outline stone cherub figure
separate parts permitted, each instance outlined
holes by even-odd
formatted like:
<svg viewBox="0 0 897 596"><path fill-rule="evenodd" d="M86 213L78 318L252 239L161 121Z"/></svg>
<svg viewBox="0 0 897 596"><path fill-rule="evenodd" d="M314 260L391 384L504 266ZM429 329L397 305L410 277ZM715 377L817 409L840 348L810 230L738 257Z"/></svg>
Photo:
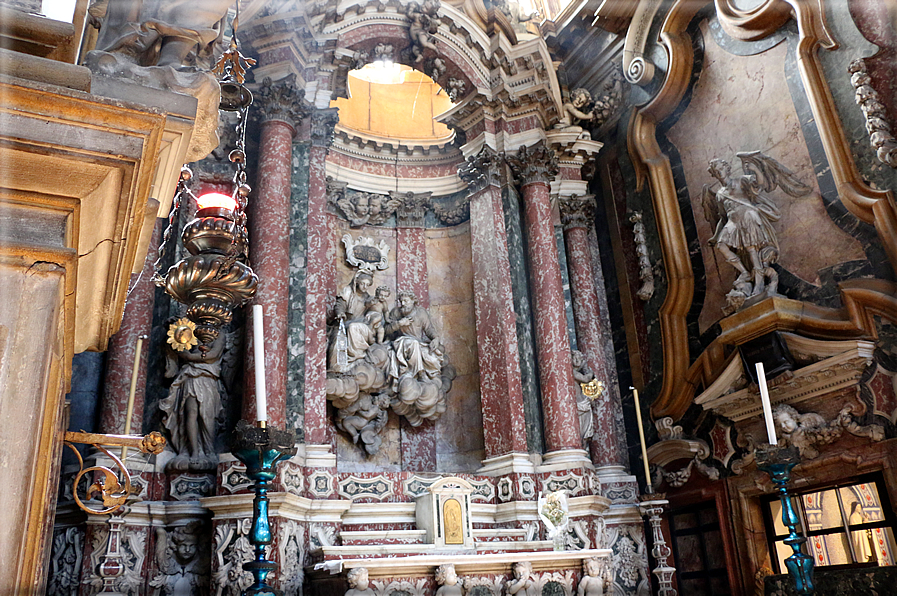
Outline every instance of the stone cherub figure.
<svg viewBox="0 0 897 596"><path fill-rule="evenodd" d="M210 559L200 546L203 523L199 520L194 520L183 526L167 531L161 527L156 528L156 542L155 551L156 563L159 571L150 582L150 587L154 588L153 596L188 596L205 593L209 587Z"/></svg>
<svg viewBox="0 0 897 596"><path fill-rule="evenodd" d="M583 562L583 576L579 583L577 592L577 596L605 596L606 590L611 589L612 583L609 572L609 567L605 564L597 557L590 557Z"/></svg>
<svg viewBox="0 0 897 596"><path fill-rule="evenodd" d="M440 6L439 0L426 0L421 4L413 1L408 5L406 13L411 22L409 28L412 45L412 50L415 64L423 61L425 57L425 50L429 49L434 53L438 51L435 41L435 34L440 24L438 13Z"/></svg>
<svg viewBox="0 0 897 596"><path fill-rule="evenodd" d="M390 288L384 285L377 287L375 294L368 303L366 309L366 313L377 313L380 317L380 324L374 323L377 337L377 343L383 343L385 338L385 327L389 320L389 308L387 301L391 294Z"/></svg>
<svg viewBox="0 0 897 596"><path fill-rule="evenodd" d="M183 470L195 470L214 469L218 461L214 445L217 428L217 418L222 408L219 383L222 373L222 359L229 333L222 331L210 346L197 346L187 351L176 352L166 345L165 377L174 377L167 397L161 400L159 407L163 414L163 423L170 436L169 444L177 455L168 464L168 469Z"/></svg>
<svg viewBox="0 0 897 596"><path fill-rule="evenodd" d="M843 435L845 430L856 436L868 437L875 441L884 439L884 428L879 425L860 425L852 416L854 405L846 404L832 421L826 421L822 415L813 412L799 413L792 405L780 404L772 411L779 443L796 446L802 458L812 459L819 455L818 447L832 443Z"/></svg>
<svg viewBox="0 0 897 596"><path fill-rule="evenodd" d="M743 175L732 176L730 163L722 159L710 159L708 170L717 182L703 187L702 202L705 219L714 227L714 232L707 244L716 248L738 273L731 292L727 296L732 312L748 298L776 290L778 277L769 275L778 254L778 241L772 223L780 219L781 214L777 206L766 194L780 188L791 197L805 196L812 190L782 164L758 151L736 153L742 162ZM765 251L766 263L760 253L769 246L775 251Z"/></svg>
<svg viewBox="0 0 897 596"><path fill-rule="evenodd" d="M434 596L463 596L463 590L455 570L454 565L450 564L440 565L436 570L435 575L436 582L440 585Z"/></svg>
<svg viewBox="0 0 897 596"><path fill-rule="evenodd" d="M533 577L532 564L528 561L514 563L512 570L515 578L506 585L506 594L509 596L539 596L539 592Z"/></svg>
<svg viewBox="0 0 897 596"><path fill-rule="evenodd" d="M576 88L570 92L568 101L563 104L564 112L555 128L567 128L572 127L583 121L592 121L595 117L595 112L589 108L593 102L592 97L589 91L583 88Z"/></svg>
<svg viewBox="0 0 897 596"><path fill-rule="evenodd" d="M387 393L375 394L361 394L356 401L349 406L337 410L336 424L339 429L347 432L356 445L360 438L369 454L375 454L383 443L378 434L388 421L388 410L390 403L390 398Z"/></svg>
<svg viewBox="0 0 897 596"><path fill-rule="evenodd" d="M350 588L345 594L345 596L374 596L374 592L369 586L369 579L368 570L363 567L358 567L350 570L347 575L347 578Z"/></svg>

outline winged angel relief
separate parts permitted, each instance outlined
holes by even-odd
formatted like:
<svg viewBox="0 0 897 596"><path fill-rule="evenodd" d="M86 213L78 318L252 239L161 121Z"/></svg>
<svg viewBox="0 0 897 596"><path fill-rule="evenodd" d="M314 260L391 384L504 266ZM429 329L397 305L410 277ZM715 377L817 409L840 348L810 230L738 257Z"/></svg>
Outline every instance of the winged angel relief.
<svg viewBox="0 0 897 596"><path fill-rule="evenodd" d="M756 296L776 294L779 275L772 266L778 259L779 249L775 230L772 224L780 219L781 214L776 204L767 194L779 188L791 197L803 197L812 190L782 164L758 151L736 153L741 162L743 174L732 176L730 163L722 159L710 159L708 171L718 182L703 186L702 203L705 218L715 229L707 244L716 248L738 273L732 289L727 295L726 315L742 307L747 299Z"/></svg>

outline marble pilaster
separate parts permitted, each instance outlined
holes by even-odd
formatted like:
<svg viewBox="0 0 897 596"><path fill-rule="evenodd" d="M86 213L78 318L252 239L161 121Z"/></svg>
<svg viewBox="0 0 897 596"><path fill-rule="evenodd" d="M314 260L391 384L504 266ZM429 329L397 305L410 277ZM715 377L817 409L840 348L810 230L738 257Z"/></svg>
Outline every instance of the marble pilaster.
<svg viewBox="0 0 897 596"><path fill-rule="evenodd" d="M567 332L563 287L552 222L549 184L558 172L556 157L553 151L541 142L531 148L522 147L516 156L508 158L522 189L535 308L537 354L544 416L546 452L581 450L575 397L572 392L574 386L570 348Z"/></svg>
<svg viewBox="0 0 897 596"><path fill-rule="evenodd" d="M152 329L153 308L155 297L155 286L151 279L158 254L162 233L167 223L166 218L157 218L142 271L131 275L130 293L127 299L120 329L111 339L108 351L103 389L102 407L98 432L121 435L125 431L127 405L138 337L144 335L148 337ZM150 345L145 339L140 359L131 426L132 435L140 433L142 428L146 388L147 365Z"/></svg>
<svg viewBox="0 0 897 596"><path fill-rule="evenodd" d="M337 109L328 108L314 111L311 116L311 146L309 151L307 283L306 288L306 316L305 403L305 439L307 444L320 445L330 444L333 430L327 417L326 394L326 370L327 336L326 321L328 296L335 292L334 266L335 250L333 243L332 224L326 210L327 204L325 161L335 125L338 120Z"/></svg>
<svg viewBox="0 0 897 596"><path fill-rule="evenodd" d="M292 141L297 127L303 116L302 94L296 87L291 77L274 83L265 79L257 95L261 116L260 152L258 166L258 189L251 197L249 222L251 263L260 280L254 303L264 306L265 352L265 367L269 425L284 428L286 420L287 352L289 288L289 243ZM256 420L253 379L255 372L253 334L248 331L246 355L246 385L243 404L243 417L248 420ZM250 317L249 326L255 324Z"/></svg>
<svg viewBox="0 0 897 596"><path fill-rule="evenodd" d="M488 147L484 147L478 155L470 157L459 169L459 175L468 185L470 208L471 248L473 265L474 301L486 459L490 459L514 453L526 453L527 445L512 289L501 193L501 179L504 166L499 156Z"/></svg>
<svg viewBox="0 0 897 596"><path fill-rule="evenodd" d="M413 290L420 306L426 308L430 306L426 247L424 233L424 221L428 203L431 193L415 193L407 192L398 197L403 202L396 212L397 222L397 240L396 257L397 290ZM436 469L436 429L433 421L425 420L418 427L411 426L403 416L401 423L402 468L407 471L431 471Z"/></svg>

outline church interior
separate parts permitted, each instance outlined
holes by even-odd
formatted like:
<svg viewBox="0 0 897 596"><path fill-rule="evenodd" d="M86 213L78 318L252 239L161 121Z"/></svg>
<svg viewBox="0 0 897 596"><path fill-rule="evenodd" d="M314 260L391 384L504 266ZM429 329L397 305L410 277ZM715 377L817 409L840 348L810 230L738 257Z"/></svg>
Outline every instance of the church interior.
<svg viewBox="0 0 897 596"><path fill-rule="evenodd" d="M0 0L0 481L2 594L65 596L516 596L825 596L893 594L897 580L897 127L897 4L888 0Z"/></svg>

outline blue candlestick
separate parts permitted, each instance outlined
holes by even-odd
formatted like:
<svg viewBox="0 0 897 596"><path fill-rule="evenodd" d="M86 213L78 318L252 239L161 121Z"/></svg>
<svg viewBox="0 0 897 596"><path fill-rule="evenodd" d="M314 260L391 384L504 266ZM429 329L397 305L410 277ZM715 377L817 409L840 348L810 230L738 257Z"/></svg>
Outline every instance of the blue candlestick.
<svg viewBox="0 0 897 596"><path fill-rule="evenodd" d="M789 528L789 535L783 542L792 548L793 552L784 562L795 585L797 593L803 595L811 595L815 593L814 578L814 560L802 551L802 545L808 540L803 536L799 535L796 528L800 520L792 504L787 485L790 480L793 468L800 462L799 451L794 446L783 448L771 446L764 448L758 448L755 455L759 469L769 474L778 491L782 509L782 523Z"/></svg>
<svg viewBox="0 0 897 596"><path fill-rule="evenodd" d="M268 574L278 568L277 563L265 559L265 546L272 543L272 538L268 513L268 483L275 478L277 463L296 454L295 439L293 432L255 426L241 419L235 429L232 452L247 468L247 476L254 481L253 521L249 540L255 551L255 560L244 564L243 569L252 573L255 579L254 583L243 592L243 596L280 596L281 592L267 585L266 580Z"/></svg>

